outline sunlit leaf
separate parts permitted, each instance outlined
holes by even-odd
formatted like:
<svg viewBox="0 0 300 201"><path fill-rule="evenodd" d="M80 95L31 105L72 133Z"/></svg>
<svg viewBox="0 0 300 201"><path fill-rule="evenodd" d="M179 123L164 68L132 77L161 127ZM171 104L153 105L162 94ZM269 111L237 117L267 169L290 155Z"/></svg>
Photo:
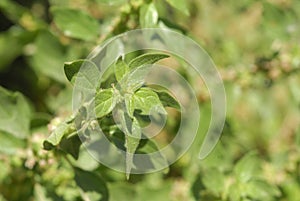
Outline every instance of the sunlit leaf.
<svg viewBox="0 0 300 201"><path fill-rule="evenodd" d="M170 107L174 108L178 110L180 110L180 108L181 108L179 103L167 90L157 89L153 89L153 90L158 96L160 100L164 107Z"/></svg>
<svg viewBox="0 0 300 201"><path fill-rule="evenodd" d="M108 114L112 111L116 104L116 101L114 95L112 87L111 89L107 89L101 90L96 94L95 101L95 113L97 118L100 118Z"/></svg>
<svg viewBox="0 0 300 201"><path fill-rule="evenodd" d="M129 116L132 117L133 117L135 106L134 105L134 99L132 94L125 94L125 101L126 109L128 113Z"/></svg>
<svg viewBox="0 0 300 201"><path fill-rule="evenodd" d="M96 19L92 17L84 11L75 9L58 7L53 7L51 11L53 15L55 24L56 24L59 29L62 30L65 35L71 37L88 41L95 39L96 39L99 33L99 25Z"/></svg>
<svg viewBox="0 0 300 201"><path fill-rule="evenodd" d="M154 92L149 88L141 88L133 95L134 109L139 110L141 115L149 115L152 113L150 112L155 112L159 113L166 114L166 112L157 94Z"/></svg>
<svg viewBox="0 0 300 201"><path fill-rule="evenodd" d="M170 55L164 54L158 53L160 54L154 53L147 53L149 54L144 54L135 58L129 62L128 66L132 69L132 68L136 68L142 66L142 65L153 64L160 60L170 57L168 56Z"/></svg>
<svg viewBox="0 0 300 201"><path fill-rule="evenodd" d="M128 71L128 67L126 63L122 60L122 57L120 57L117 61L114 66L115 74L117 81L120 82L124 76L125 76Z"/></svg>
<svg viewBox="0 0 300 201"><path fill-rule="evenodd" d="M126 75L122 80L120 84L123 89L127 91L134 92L145 84L145 79L147 75L150 71L152 66L148 65L144 65L135 69Z"/></svg>
<svg viewBox="0 0 300 201"><path fill-rule="evenodd" d="M58 146L62 139L66 135L70 134L75 131L75 128L72 127L74 126L65 122L63 122L59 124L50 135L43 143L44 149L49 150L50 150Z"/></svg>

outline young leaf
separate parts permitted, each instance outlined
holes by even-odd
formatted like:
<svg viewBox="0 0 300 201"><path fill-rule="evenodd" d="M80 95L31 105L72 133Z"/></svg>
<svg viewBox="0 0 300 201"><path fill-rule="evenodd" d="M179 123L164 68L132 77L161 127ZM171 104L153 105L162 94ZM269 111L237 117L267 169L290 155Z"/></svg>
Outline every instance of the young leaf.
<svg viewBox="0 0 300 201"><path fill-rule="evenodd" d="M166 0L169 4L183 13L188 16L189 16L189 12L187 4L187 1L185 0Z"/></svg>
<svg viewBox="0 0 300 201"><path fill-rule="evenodd" d="M151 64L155 63L156 62L161 59L169 57L168 55L162 54L144 54L134 59L128 64L129 68L129 69L133 69L128 73L127 73L120 83L121 88L126 89L124 90L129 91L133 92L140 88L143 84L144 84L146 75L148 74L152 66Z"/></svg>
<svg viewBox="0 0 300 201"><path fill-rule="evenodd" d="M140 15L139 21L142 28L152 28L156 26L158 19L158 13L156 9L154 4L152 3L148 4L146 4L141 7L140 11Z"/></svg>
<svg viewBox="0 0 300 201"><path fill-rule="evenodd" d="M136 110L140 110L141 111L140 114L143 115L150 115L151 110L153 110L159 113L166 114L166 112L157 94L154 92L149 88L141 88L135 93L133 97L134 107Z"/></svg>
<svg viewBox="0 0 300 201"><path fill-rule="evenodd" d="M81 190L81 195L83 200L91 200L108 201L109 196L108 193L108 189L105 182L104 181L98 174L91 172L85 171L79 168L75 168L75 180L77 185Z"/></svg>
<svg viewBox="0 0 300 201"><path fill-rule="evenodd" d="M31 110L29 105L23 95L17 92L14 93L9 91L5 89L0 86L0 130L13 135L18 138L25 138L29 135L30 131L29 131L31 115Z"/></svg>
<svg viewBox="0 0 300 201"><path fill-rule="evenodd" d="M100 118L108 114L112 111L116 104L116 102L114 96L113 89L111 88L109 89L105 89L100 91L96 94L95 101L95 113L97 118Z"/></svg>
<svg viewBox="0 0 300 201"><path fill-rule="evenodd" d="M129 116L133 118L134 108L134 102L133 95L129 94L125 94L125 102L126 110Z"/></svg>
<svg viewBox="0 0 300 201"><path fill-rule="evenodd" d="M125 76L122 80L120 84L121 88L125 89L127 91L133 92L135 91L144 85L146 76L149 72L152 66L150 65L144 65L135 69Z"/></svg>
<svg viewBox="0 0 300 201"><path fill-rule="evenodd" d="M136 151L136 150L139 145L139 144L141 137L142 134L140 126L137 120L134 117L131 128L131 133L127 133L125 137L126 143L125 142L126 152L126 173L127 179L129 179L129 175L133 166L133 156Z"/></svg>
<svg viewBox="0 0 300 201"><path fill-rule="evenodd" d="M99 25L96 19L95 19L88 14L80 10L73 9L69 8L62 8L56 7L51 9L52 15L53 13L54 21L55 23L60 30L62 30L65 35L74 38L89 41L96 39L99 33Z"/></svg>
<svg viewBox="0 0 300 201"><path fill-rule="evenodd" d="M152 89L158 96L160 100L164 107L170 107L174 108L178 110L180 110L180 105L178 101L171 95L170 96L170 92L169 94L168 91L160 89Z"/></svg>
<svg viewBox="0 0 300 201"><path fill-rule="evenodd" d="M128 114L126 110L124 102L117 104L116 107L114 115L114 120L117 125L119 125L119 127L124 134L132 133L131 132L132 120L130 116Z"/></svg>
<svg viewBox="0 0 300 201"><path fill-rule="evenodd" d="M115 70L115 75L118 82L120 82L124 76L125 76L128 71L128 67L126 63L122 60L122 57L120 57L117 61L114 66Z"/></svg>
<svg viewBox="0 0 300 201"><path fill-rule="evenodd" d="M72 133L76 131L75 130L73 127L73 125L66 122L61 122L57 127L43 143L43 146L45 150L49 150L53 149L57 146L58 146L61 141L63 137Z"/></svg>
<svg viewBox="0 0 300 201"><path fill-rule="evenodd" d="M149 54L144 54L135 58L129 62L128 66L132 69L132 68L136 68L142 66L142 65L153 64L160 60L164 59L169 57L169 55L158 53L160 54L154 53L147 53Z"/></svg>

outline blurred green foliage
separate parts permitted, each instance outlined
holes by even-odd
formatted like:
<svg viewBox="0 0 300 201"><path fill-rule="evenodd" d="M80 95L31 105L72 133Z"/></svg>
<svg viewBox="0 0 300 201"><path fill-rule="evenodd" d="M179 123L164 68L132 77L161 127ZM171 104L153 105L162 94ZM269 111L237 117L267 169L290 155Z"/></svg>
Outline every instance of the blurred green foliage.
<svg viewBox="0 0 300 201"><path fill-rule="evenodd" d="M164 1L154 0L109 1L105 0L0 0L0 174L0 201L37 200L45 201L56 200L106 200L117 201L126 200L177 201L188 200L261 201L270 200L295 201L300 200L300 64L300 0L243 0L239 1L201 0L168 0ZM224 81L227 97L227 117L221 140L211 154L205 160L198 160L198 155L203 137L208 127L211 115L208 91L201 79L190 76L188 80L196 87L201 110L201 119L198 137L190 150L177 162L169 167L169 171L143 175L134 175L127 181L124 174L118 173L96 163L82 148L77 161L61 150L49 151L43 150L42 143L60 122L64 121L72 113L72 87L63 73L64 62L85 58L94 47L110 37L129 30L148 27L157 27L173 29L189 36L201 44L215 62ZM171 131L166 135L173 135Z"/></svg>

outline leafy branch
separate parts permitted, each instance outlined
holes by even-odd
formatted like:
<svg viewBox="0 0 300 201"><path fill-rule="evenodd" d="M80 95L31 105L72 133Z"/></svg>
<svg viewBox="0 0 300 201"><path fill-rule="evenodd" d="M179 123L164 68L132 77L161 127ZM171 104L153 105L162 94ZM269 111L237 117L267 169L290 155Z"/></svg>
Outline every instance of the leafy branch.
<svg viewBox="0 0 300 201"><path fill-rule="evenodd" d="M106 88L102 88L101 85L95 87L97 91L94 98L87 103L83 104L79 112L60 124L56 128L44 143L45 150L60 149L71 155L77 160L82 137L77 136L80 130L90 129L91 125L91 121L87 122L78 122L82 126L76 130L75 121L86 115L88 108L94 107L96 123L106 122L106 126L111 130L115 129L111 135L122 132L124 136L124 145L126 149L126 174L128 179L132 168L134 167L133 161L133 157L139 146L142 135L142 121L140 117L146 117L149 119L153 112L163 114L167 114L165 107L172 107L180 110L180 106L176 99L166 90L159 90L146 85L145 78L155 63L162 59L169 57L168 55L159 53L148 53L137 56L126 63L127 55L124 58L120 57L113 65L114 72L107 76L112 82L111 87ZM74 84L80 72L80 66L86 62L90 65L96 66L91 61L83 60L80 60L65 64L65 73L69 81Z"/></svg>

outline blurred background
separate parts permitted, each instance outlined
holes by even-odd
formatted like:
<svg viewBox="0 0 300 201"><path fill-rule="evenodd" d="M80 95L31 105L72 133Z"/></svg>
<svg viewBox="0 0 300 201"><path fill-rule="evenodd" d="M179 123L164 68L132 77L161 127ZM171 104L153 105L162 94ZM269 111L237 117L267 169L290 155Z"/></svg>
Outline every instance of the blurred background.
<svg viewBox="0 0 300 201"><path fill-rule="evenodd" d="M248 200L269 200L296 201L300 200L300 14L300 0L254 0L228 1L212 0L133 0L129 1L79 0L0 0L0 7L0 201L29 200L110 200L114 201L129 200L157 201L166 200L174 201L213 200ZM199 160L198 155L202 141L210 120L210 98L203 82L192 77L186 77L199 91L198 99L201 111L201 119L198 137L190 150L166 171L145 175L134 175L127 181L124 175L89 161L82 155L75 164L86 171L75 178L73 169L62 154L43 150L42 143L55 123L72 114L72 87L63 73L64 62L85 58L94 47L111 37L129 30L149 27L158 27L171 29L187 35L199 43L208 53L215 63L224 81L227 98L227 115L222 137L214 151L205 160ZM97 179L91 179L90 172L97 174Z"/></svg>

